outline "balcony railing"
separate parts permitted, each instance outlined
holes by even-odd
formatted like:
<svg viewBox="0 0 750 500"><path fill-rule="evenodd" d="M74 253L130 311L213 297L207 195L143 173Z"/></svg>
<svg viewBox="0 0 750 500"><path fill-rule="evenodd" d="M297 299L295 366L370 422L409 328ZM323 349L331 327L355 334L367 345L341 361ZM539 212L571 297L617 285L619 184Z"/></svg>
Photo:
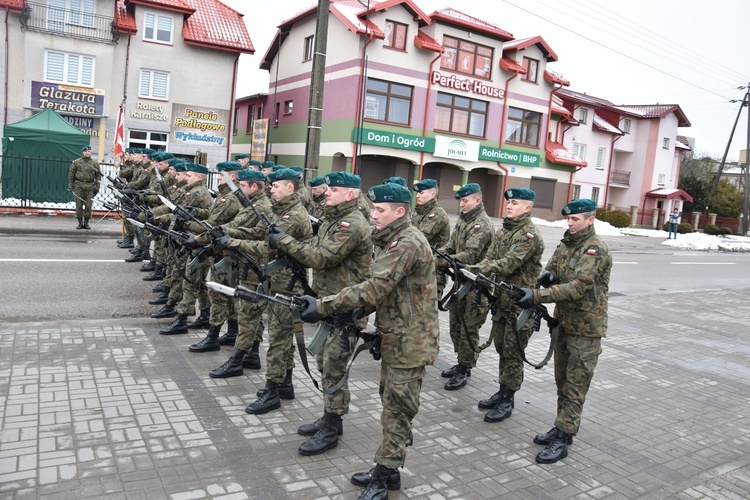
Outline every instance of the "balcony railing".
<svg viewBox="0 0 750 500"><path fill-rule="evenodd" d="M114 18L94 14L76 10L64 9L29 2L25 2L23 10L20 17L20 21L24 29L83 39L115 43L119 36L114 24Z"/></svg>
<svg viewBox="0 0 750 500"><path fill-rule="evenodd" d="M614 184L622 186L630 186L630 177L631 171L614 170L614 168L611 173L610 184Z"/></svg>

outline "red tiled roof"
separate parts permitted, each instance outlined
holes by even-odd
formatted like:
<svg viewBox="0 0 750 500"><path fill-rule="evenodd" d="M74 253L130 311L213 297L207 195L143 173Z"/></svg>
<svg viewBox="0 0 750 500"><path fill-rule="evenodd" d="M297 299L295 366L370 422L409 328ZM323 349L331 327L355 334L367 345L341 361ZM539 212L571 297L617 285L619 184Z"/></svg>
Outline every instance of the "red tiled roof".
<svg viewBox="0 0 750 500"><path fill-rule="evenodd" d="M560 85L565 86L569 86L571 83L560 74L549 69L545 69L544 74L544 79L551 83Z"/></svg>
<svg viewBox="0 0 750 500"><path fill-rule="evenodd" d="M669 199L682 198L682 199L692 203L694 201L692 196L683 190L674 188L660 188L650 191L645 194L646 197Z"/></svg>
<svg viewBox="0 0 750 500"><path fill-rule="evenodd" d="M181 0L194 9L194 13L185 19L183 26L183 37L186 43L198 45L216 49L244 53L253 54L255 50L242 17L240 13L217 0Z"/></svg>
<svg viewBox="0 0 750 500"><path fill-rule="evenodd" d="M541 36L536 36L530 38L515 40L504 43L503 47L503 51L522 50L531 46L536 45L545 55L545 57L548 62L557 61L558 57L555 53Z"/></svg>
<svg viewBox="0 0 750 500"><path fill-rule="evenodd" d="M557 96L553 95L551 105L551 112L557 114L564 116L567 119L571 119L572 115L571 111L566 108L562 105L562 100Z"/></svg>
<svg viewBox="0 0 750 500"><path fill-rule="evenodd" d="M596 110L594 110L594 116L593 120L592 127L595 130L606 132L621 136L625 133L617 127L613 125L601 116L597 114Z"/></svg>
<svg viewBox="0 0 750 500"><path fill-rule="evenodd" d="M676 147L681 147L681 149L691 150L690 143L687 137L682 135L677 135L676 138Z"/></svg>
<svg viewBox="0 0 750 500"><path fill-rule="evenodd" d="M415 36L414 43L416 47L437 52L439 53L443 53L444 49L437 41L427 35L423 31L419 30Z"/></svg>
<svg viewBox="0 0 750 500"><path fill-rule="evenodd" d="M127 0L128 4L132 3L147 6L180 12L188 15L193 13L194 9L184 0Z"/></svg>
<svg viewBox="0 0 750 500"><path fill-rule="evenodd" d="M425 13L411 0L379 0L375 1L371 0L369 10L363 10L357 15L361 18L365 17L370 13L387 11L390 7L397 6L401 6L409 12L415 20L419 20L419 28L431 24L429 16ZM340 3L347 2L347 0L331 0L332 3ZM362 6L362 3L357 1L356 3Z"/></svg>
<svg viewBox="0 0 750 500"><path fill-rule="evenodd" d="M24 6L24 0L0 0L0 8L7 8L10 12L18 14L23 10Z"/></svg>
<svg viewBox="0 0 750 500"><path fill-rule="evenodd" d="M514 36L509 32L502 29L496 25L487 21L476 18L463 13L449 7L433 12L430 16L433 21L437 20L445 23L459 26L497 38L504 41L514 40Z"/></svg>
<svg viewBox="0 0 750 500"><path fill-rule="evenodd" d="M551 141L547 141L546 146L545 144L546 157L550 162L566 165L579 166L583 167L587 166L587 162L583 160L575 155L561 144Z"/></svg>
<svg viewBox="0 0 750 500"><path fill-rule="evenodd" d="M673 104L652 104L650 105L618 105L616 108L627 112L631 114L645 118L662 118L674 112L678 120L678 127L687 127L692 126L679 105Z"/></svg>
<svg viewBox="0 0 750 500"><path fill-rule="evenodd" d="M507 71L524 75L528 72L524 67L511 58L505 57L501 57L499 63L500 68Z"/></svg>
<svg viewBox="0 0 750 500"><path fill-rule="evenodd" d="M114 20L116 28L120 33L134 34L137 33L137 27L133 7L129 11L125 4L125 0L117 0L115 7L115 11Z"/></svg>

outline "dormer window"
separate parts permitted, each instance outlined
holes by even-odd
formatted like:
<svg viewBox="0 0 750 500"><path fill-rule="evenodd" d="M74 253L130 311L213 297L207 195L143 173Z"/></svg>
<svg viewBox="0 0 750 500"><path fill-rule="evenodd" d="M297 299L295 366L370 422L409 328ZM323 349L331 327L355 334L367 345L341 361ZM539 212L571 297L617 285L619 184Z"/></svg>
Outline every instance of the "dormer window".
<svg viewBox="0 0 750 500"><path fill-rule="evenodd" d="M441 69L485 79L491 79L492 73L492 65L494 50L493 48L477 44L475 43L445 35L443 38L443 47L446 49L441 57Z"/></svg>
<svg viewBox="0 0 750 500"><path fill-rule="evenodd" d="M385 37L383 41L383 46L395 50L406 51L406 45L408 26L405 24L389 20L387 20L384 29L385 33Z"/></svg>
<svg viewBox="0 0 750 500"><path fill-rule="evenodd" d="M522 76L522 80L532 83L538 83L538 69L539 61L524 56L523 61L524 68L526 69L526 74Z"/></svg>

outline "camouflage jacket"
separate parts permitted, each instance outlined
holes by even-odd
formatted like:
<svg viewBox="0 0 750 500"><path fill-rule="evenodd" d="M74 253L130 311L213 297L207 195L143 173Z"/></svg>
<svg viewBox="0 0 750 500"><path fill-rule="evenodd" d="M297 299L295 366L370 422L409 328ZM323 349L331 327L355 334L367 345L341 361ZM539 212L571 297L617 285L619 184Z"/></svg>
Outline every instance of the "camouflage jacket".
<svg viewBox="0 0 750 500"><path fill-rule="evenodd" d="M147 189L150 183L152 175L151 172L153 170L150 166L150 162L147 164L140 163L138 164L140 168L136 168L132 178L129 184L129 187L135 190L142 190Z"/></svg>
<svg viewBox="0 0 750 500"><path fill-rule="evenodd" d="M237 197L232 194L229 187L225 184L220 184L218 188L219 195L212 202L209 207L198 207L196 214L196 218L204 220L213 227L228 223L236 216L242 207ZM204 233L205 229L201 225L194 221L187 221L185 224L185 229L196 234Z"/></svg>
<svg viewBox="0 0 750 500"><path fill-rule="evenodd" d="M482 260L492 240L494 229L492 222L485 212L483 204L481 204L473 210L467 213L461 213L448 242L441 250L453 256L466 265L475 264ZM445 261L441 259L440 267L445 267Z"/></svg>
<svg viewBox="0 0 750 500"><path fill-rule="evenodd" d="M412 217L414 225L423 233L431 246L436 245L440 247L444 246L448 241L450 237L450 222L446 211L437 203L437 199L434 199L423 205L416 205Z"/></svg>
<svg viewBox="0 0 750 500"><path fill-rule="evenodd" d="M303 265L313 269L313 286L319 297L336 293L346 286L361 282L368 277L369 269L372 260L373 246L370 236L370 226L358 209L357 199L335 206L327 207L323 223L320 227L317 234L309 243L298 241L286 234L279 241L279 248L296 259Z"/></svg>
<svg viewBox="0 0 750 500"><path fill-rule="evenodd" d="M305 210L309 212L309 208L311 201L311 194L309 189L301 179L300 181L299 188L296 192Z"/></svg>
<svg viewBox="0 0 750 500"><path fill-rule="evenodd" d="M323 219L324 216L326 197L324 193L322 196L312 196L308 209L308 214L318 219Z"/></svg>
<svg viewBox="0 0 750 500"><path fill-rule="evenodd" d="M271 204L272 214L271 221L279 226L281 230L299 241L309 241L312 237L312 229L309 219L309 215L302 205L298 196L294 193L283 200ZM258 261L269 261L273 259L276 251L270 248L265 241L259 241L236 239L230 239L228 244L229 248L236 248L241 251L248 253ZM290 292L283 288L292 276L292 272L289 268L276 272L271 276L270 293L295 294L302 294L302 288L299 283L295 283L295 288Z"/></svg>
<svg viewBox="0 0 750 500"><path fill-rule="evenodd" d="M98 162L92 158L79 157L72 162L69 169L68 180L68 185L73 187L75 183L88 184L93 185L95 193L99 190L101 175Z"/></svg>
<svg viewBox="0 0 750 500"><path fill-rule="evenodd" d="M544 270L556 273L559 279L558 283L547 289L534 290L535 302L540 303L556 302L554 316L561 320L562 331L567 334L588 337L605 337L607 329L608 291L612 261L611 255L607 245L596 235L593 225L572 235L567 230Z"/></svg>
<svg viewBox="0 0 750 500"><path fill-rule="evenodd" d="M187 186L186 181L177 182L176 180L169 188L170 190L170 199L174 204L179 205L183 203ZM160 218L157 222L163 223L166 219L162 218L165 216L168 218L171 213L171 209L165 205L160 205L153 208L152 211L155 218Z"/></svg>
<svg viewBox="0 0 750 500"><path fill-rule="evenodd" d="M365 217L369 224L371 220L371 214L372 208L364 195L364 192L360 191L360 194L358 200L358 206L360 211Z"/></svg>
<svg viewBox="0 0 750 500"><path fill-rule="evenodd" d="M146 188L149 192L149 194L142 197L142 202L148 206L155 207L162 205L159 195L164 196L164 191L161 186L159 179L155 172L153 167L151 167L151 174L148 187ZM167 187L167 192L169 192L169 178L167 175L168 168L164 168L163 170L158 170L164 180Z"/></svg>
<svg viewBox="0 0 750 500"><path fill-rule="evenodd" d="M375 311L375 325L380 336L382 359L387 365L398 368L413 368L432 364L438 355L439 345L438 300L434 266L431 249L424 235L411 224L410 216L404 216L371 236L377 252L371 267L371 277L361 283L347 287L335 295L325 297L317 301L317 309L324 317L365 307L367 312Z"/></svg>
<svg viewBox="0 0 750 500"><path fill-rule="evenodd" d="M134 174L137 168L135 163L131 160L127 160L121 164L118 176L128 182L132 180Z"/></svg>
<svg viewBox="0 0 750 500"><path fill-rule="evenodd" d="M186 186L183 198L180 204L187 207L194 207L198 209L207 209L211 204L213 199L207 189L205 181L200 181Z"/></svg>

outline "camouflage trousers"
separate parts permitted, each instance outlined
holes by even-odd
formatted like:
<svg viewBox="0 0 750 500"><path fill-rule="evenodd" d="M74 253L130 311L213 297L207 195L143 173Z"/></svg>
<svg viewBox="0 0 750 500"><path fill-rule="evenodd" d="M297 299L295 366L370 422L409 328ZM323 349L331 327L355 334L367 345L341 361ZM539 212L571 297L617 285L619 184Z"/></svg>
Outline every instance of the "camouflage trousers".
<svg viewBox="0 0 750 500"><path fill-rule="evenodd" d="M166 264L167 258L167 238L162 236L156 237L154 248L154 259L157 266L161 266Z"/></svg>
<svg viewBox="0 0 750 500"><path fill-rule="evenodd" d="M150 243L149 236L150 233L143 229L136 229L136 234L137 245L136 245L138 249L144 252L148 252L150 247Z"/></svg>
<svg viewBox="0 0 750 500"><path fill-rule="evenodd" d="M504 385L515 391L520 390L524 376L524 363L521 356L522 350L525 350L531 336L533 328L533 321L528 321L522 327L517 336L514 326L518 311L514 308L507 308L498 312L492 319L492 327L491 334L496 350L499 355L498 376L499 383ZM522 343L519 350L519 337Z"/></svg>
<svg viewBox="0 0 750 500"><path fill-rule="evenodd" d="M473 349L479 344L479 331L485 322L489 309L487 298L482 296L479 304L474 306L475 291L471 291L462 299L454 303L449 309L449 317L450 335L457 357L458 363L470 368L474 367L479 354Z"/></svg>
<svg viewBox="0 0 750 500"><path fill-rule="evenodd" d="M567 335L560 331L554 351L554 360L555 378L557 389L557 417L554 425L564 432L572 435L576 434L580 426L583 405L600 355L602 351L600 338L583 337L574 335Z"/></svg>
<svg viewBox="0 0 750 500"><path fill-rule="evenodd" d="M261 342L264 328L263 319L263 314L265 307L264 302L258 302L254 303L249 301L237 300L236 302L239 333L235 342L235 348L244 351L249 351L255 342ZM239 284L254 290L258 284L244 281Z"/></svg>
<svg viewBox="0 0 750 500"><path fill-rule="evenodd" d="M294 327L291 310L283 304L269 303L267 311L269 320L268 335L268 347L266 355L267 369L266 379L280 384L284 381L287 372L294 369Z"/></svg>
<svg viewBox="0 0 750 500"><path fill-rule="evenodd" d="M213 326L221 326L228 320L236 320L238 316L236 304L237 300L233 297L211 290L207 290L211 309L209 322ZM219 273L211 266L211 280L216 282L233 288L236 287L238 278L236 270Z"/></svg>
<svg viewBox="0 0 750 500"><path fill-rule="evenodd" d="M196 300L198 300L200 309L206 309L210 307L210 303L208 299L207 289L205 285L209 267L208 261L203 261L192 275L189 268L191 258L188 256L184 270L185 274L182 284L182 298L176 308L177 313L190 316L195 314L195 306Z"/></svg>
<svg viewBox="0 0 750 500"><path fill-rule="evenodd" d="M92 200L97 193L94 190L94 185L89 183L84 183L76 181L74 184L75 213L77 218L84 218L89 219L91 218L92 204Z"/></svg>
<svg viewBox="0 0 750 500"><path fill-rule="evenodd" d="M318 352L316 356L316 361L317 367L321 375L321 383L324 390L329 388L338 383L343 377L350 358L354 350L350 348L348 352L343 352L341 348L341 336L337 333L328 335L323 346ZM350 393L347 380L333 395L324 394L324 406L325 412L341 415L348 414L350 399Z"/></svg>
<svg viewBox="0 0 750 500"><path fill-rule="evenodd" d="M422 382L426 371L424 367L403 369L390 367L384 361L381 365L380 382L380 392L382 405L381 422L383 430L383 436L381 444L375 456L375 463L391 468L398 468L404 466L407 447L413 445L412 422L419 410Z"/></svg>
<svg viewBox="0 0 750 500"><path fill-rule="evenodd" d="M168 272L165 278L165 284L170 287L169 296L175 303L179 303L181 301L183 293L183 283L187 262L188 254L184 254L179 256L174 255L172 265L168 266Z"/></svg>

